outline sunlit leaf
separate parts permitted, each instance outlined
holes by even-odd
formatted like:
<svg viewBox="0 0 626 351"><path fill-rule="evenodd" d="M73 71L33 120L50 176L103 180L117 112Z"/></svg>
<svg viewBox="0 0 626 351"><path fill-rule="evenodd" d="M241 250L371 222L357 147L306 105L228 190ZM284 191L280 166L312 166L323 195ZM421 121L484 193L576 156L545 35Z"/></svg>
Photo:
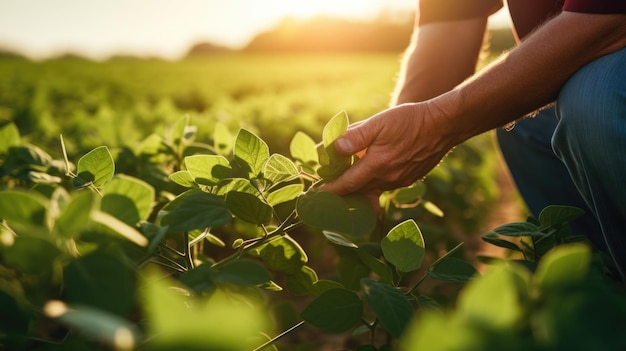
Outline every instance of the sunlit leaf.
<svg viewBox="0 0 626 351"><path fill-rule="evenodd" d="M304 164L310 166L315 166L318 162L318 158L316 148L316 144L311 137L301 131L297 131L290 143L290 151L291 157L299 161Z"/></svg>
<svg viewBox="0 0 626 351"><path fill-rule="evenodd" d="M8 190L0 191L0 217L8 221L10 225L18 225L24 228L35 227L48 228L46 213L49 201L39 193L22 191Z"/></svg>
<svg viewBox="0 0 626 351"><path fill-rule="evenodd" d="M293 200L298 197L302 193L304 189L304 184L291 184L283 187L271 192L266 197L267 202L272 206L274 206L286 202Z"/></svg>
<svg viewBox="0 0 626 351"><path fill-rule="evenodd" d="M101 146L92 150L80 158L77 164L77 176L74 180L74 185L77 187L81 187L90 184L92 184L97 187L101 187L114 176L115 166L113 158L109 150L106 146Z"/></svg>
<svg viewBox="0 0 626 351"><path fill-rule="evenodd" d="M254 251L270 270L275 271L284 272L289 274L293 274L299 271L301 268L308 260L306 253L299 244L288 235L284 235L276 238L256 249Z"/></svg>
<svg viewBox="0 0 626 351"><path fill-rule="evenodd" d="M234 155L239 165L247 171L250 177L259 177L263 172L265 163L269 160L269 149L266 143L253 133L244 129L240 129L236 137L234 149Z"/></svg>
<svg viewBox="0 0 626 351"><path fill-rule="evenodd" d="M60 215L56 220L54 224L54 232L58 234L59 236L67 238L72 238L88 227L91 214L91 212L94 208L96 195L90 191L84 191L82 192L74 193L69 201L62 210Z"/></svg>
<svg viewBox="0 0 626 351"><path fill-rule="evenodd" d="M329 332L338 333L346 331L353 327L361 320L363 312L363 303L355 292L345 289L331 289L321 294L308 305L301 313L302 318L308 323L314 326Z"/></svg>
<svg viewBox="0 0 626 351"><path fill-rule="evenodd" d="M131 226L135 226L139 222L147 219L151 212L155 196L155 190L151 185L142 180L126 175L121 174L114 177L103 189L103 196L101 202L101 210L113 216Z"/></svg>
<svg viewBox="0 0 626 351"><path fill-rule="evenodd" d="M325 237L331 242L335 244L347 247L354 248L358 248L358 246L346 238L342 235L341 234L330 231L323 230L322 232Z"/></svg>
<svg viewBox="0 0 626 351"><path fill-rule="evenodd" d="M472 280L465 287L458 299L459 307L459 313L463 313L467 318L475 323L481 324L505 331L509 331L511 327L515 326L523 316L524 310L520 300L520 292L518 289L523 287L522 282L518 277L528 273L522 273L513 265L494 265L479 279Z"/></svg>
<svg viewBox="0 0 626 351"><path fill-rule="evenodd" d="M286 275L286 287L290 293L298 296L309 295L314 294L314 290L313 285L318 281L318 277L316 272L310 267L303 265L300 270L292 274Z"/></svg>
<svg viewBox="0 0 626 351"><path fill-rule="evenodd" d="M579 281L589 270L592 257L590 248L586 244L577 243L575 244L561 245L546 254L539 263L535 274L536 284L544 289L563 289L570 285Z"/></svg>
<svg viewBox="0 0 626 351"><path fill-rule="evenodd" d="M7 154L10 148L20 145L20 135L19 131L17 127L14 123L9 123L0 128L0 154Z"/></svg>
<svg viewBox="0 0 626 351"><path fill-rule="evenodd" d="M226 125L220 122L217 122L213 133L214 147L218 154L224 156L228 156L232 149L233 137Z"/></svg>
<svg viewBox="0 0 626 351"><path fill-rule="evenodd" d="M336 140L347 131L349 124L349 120L346 112L342 111L335 115L328 121L324 127L322 135L323 139L323 144L327 149Z"/></svg>
<svg viewBox="0 0 626 351"><path fill-rule="evenodd" d="M223 179L230 178L232 175L232 169L229 162L225 157L217 155L194 155L185 157L184 161L186 169L189 172L196 183L211 186L216 185Z"/></svg>
<svg viewBox="0 0 626 351"><path fill-rule="evenodd" d="M284 156L279 154L272 154L268 160L265 166L264 171L264 177L269 180L274 184L279 183L283 181L292 179L299 174L298 170L294 163L291 160Z"/></svg>
<svg viewBox="0 0 626 351"><path fill-rule="evenodd" d="M256 340L241 336L255 335L260 332L269 332L269 315L265 309L253 300L248 298L243 294L239 294L234 299L231 292L217 289L209 296L196 298L179 289L172 289L174 283L154 275L142 290L143 294L141 301L146 317L148 334L156 337L148 339L144 346L148 349L163 350L251 350L257 346Z"/></svg>
<svg viewBox="0 0 626 351"><path fill-rule="evenodd" d="M227 194L232 191L240 192L244 192L256 196L261 196L260 192L251 184L250 180L242 178L229 178L221 180L218 186L217 195L225 196Z"/></svg>
<svg viewBox="0 0 626 351"><path fill-rule="evenodd" d="M148 239L144 236L136 229L113 216L107 213L99 211L92 211L91 216L91 220L101 225L106 228L112 233L116 234L127 239L140 246L148 246Z"/></svg>
<svg viewBox="0 0 626 351"><path fill-rule="evenodd" d="M195 183L194 180L193 176L186 170L181 170L183 171L178 171L173 173L169 175L169 179L173 182L184 187L188 187L189 188L193 187Z"/></svg>
<svg viewBox="0 0 626 351"><path fill-rule="evenodd" d="M410 272L420 268L425 252L425 244L420 230L416 223L412 220L407 220L393 227L381 242L381 247L385 258L396 267L399 272Z"/></svg>

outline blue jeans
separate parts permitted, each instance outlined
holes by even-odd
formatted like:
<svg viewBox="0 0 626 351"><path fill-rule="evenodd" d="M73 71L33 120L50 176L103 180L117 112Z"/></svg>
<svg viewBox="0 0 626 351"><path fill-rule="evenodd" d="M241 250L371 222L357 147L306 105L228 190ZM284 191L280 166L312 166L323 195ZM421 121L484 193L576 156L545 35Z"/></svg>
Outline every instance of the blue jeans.
<svg viewBox="0 0 626 351"><path fill-rule="evenodd" d="M575 233L584 235L599 249L607 254L614 262L619 276L626 282L626 49L622 49L587 64L571 77L562 88L557 99L556 106L542 111L534 118L521 119L512 131L497 130L497 135L501 150L515 182L531 213L536 217L546 205L568 205L582 208L587 214L571 224Z"/></svg>

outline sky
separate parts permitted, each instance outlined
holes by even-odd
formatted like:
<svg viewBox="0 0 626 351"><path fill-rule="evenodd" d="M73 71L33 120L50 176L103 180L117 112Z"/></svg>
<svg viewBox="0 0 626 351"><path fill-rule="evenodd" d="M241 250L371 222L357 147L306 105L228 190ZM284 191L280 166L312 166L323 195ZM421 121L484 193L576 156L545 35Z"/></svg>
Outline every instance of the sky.
<svg viewBox="0 0 626 351"><path fill-rule="evenodd" d="M184 55L191 45L201 41L208 41L233 48L243 47L258 33L276 26L284 17L307 18L322 14L339 16L357 19L371 19L385 11L398 14L413 11L417 0L0 0L0 47L16 51L35 59L40 59L69 52L79 54L96 59L103 59L116 54L124 54L142 56L156 56L174 60ZM505 25L507 20L506 13L502 11L491 18L492 23Z"/></svg>

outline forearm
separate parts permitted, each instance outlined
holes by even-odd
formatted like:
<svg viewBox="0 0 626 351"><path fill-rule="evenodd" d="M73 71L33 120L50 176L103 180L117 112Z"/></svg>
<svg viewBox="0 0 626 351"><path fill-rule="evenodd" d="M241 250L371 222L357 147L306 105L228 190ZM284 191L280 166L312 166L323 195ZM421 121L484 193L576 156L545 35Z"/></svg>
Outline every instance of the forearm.
<svg viewBox="0 0 626 351"><path fill-rule="evenodd" d="M626 46L626 15L594 15L565 12L554 18L508 54L453 90L432 100L430 105L450 121L446 124L449 128L443 133L448 133L459 143L473 136L513 121L555 100L560 89L570 76L587 63L597 58Z"/></svg>
<svg viewBox="0 0 626 351"><path fill-rule="evenodd" d="M467 20L429 23L415 29L411 42L404 55L402 67L391 104L395 105L410 102L417 102L427 100L450 90L474 73L479 53L482 46L486 25L486 18L475 18Z"/></svg>

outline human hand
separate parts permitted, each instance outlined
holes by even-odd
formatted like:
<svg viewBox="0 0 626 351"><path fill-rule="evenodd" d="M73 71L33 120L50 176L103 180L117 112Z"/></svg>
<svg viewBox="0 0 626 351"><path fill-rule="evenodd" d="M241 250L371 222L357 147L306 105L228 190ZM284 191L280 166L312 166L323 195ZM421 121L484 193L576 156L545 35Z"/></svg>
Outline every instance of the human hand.
<svg viewBox="0 0 626 351"><path fill-rule="evenodd" d="M446 153L456 144L452 135L453 128L443 114L430 102L399 105L379 113L360 123L352 125L334 144L337 153L348 156L366 150L362 158L337 179L323 186L324 190L343 195L355 192L363 192L373 196L378 195L383 191L410 185L424 176L437 165Z"/></svg>

